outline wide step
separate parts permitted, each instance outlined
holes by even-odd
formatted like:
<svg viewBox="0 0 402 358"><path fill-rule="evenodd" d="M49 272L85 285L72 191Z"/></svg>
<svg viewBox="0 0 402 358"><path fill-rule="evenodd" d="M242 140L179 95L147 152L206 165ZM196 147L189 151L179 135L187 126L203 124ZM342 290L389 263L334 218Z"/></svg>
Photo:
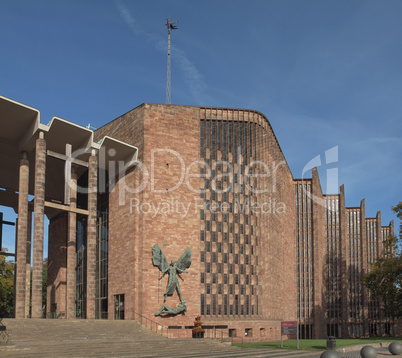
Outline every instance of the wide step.
<svg viewBox="0 0 402 358"><path fill-rule="evenodd" d="M22 320L14 319L4 319L3 322L7 327L10 337L10 342L6 345L0 339L0 357L111 357L157 357L164 358L173 357L177 358L206 357L214 358L231 357L312 357L311 353L300 354L294 351L260 350L244 350L209 339L169 339L149 330L134 321L80 320L55 320L33 319Z"/></svg>

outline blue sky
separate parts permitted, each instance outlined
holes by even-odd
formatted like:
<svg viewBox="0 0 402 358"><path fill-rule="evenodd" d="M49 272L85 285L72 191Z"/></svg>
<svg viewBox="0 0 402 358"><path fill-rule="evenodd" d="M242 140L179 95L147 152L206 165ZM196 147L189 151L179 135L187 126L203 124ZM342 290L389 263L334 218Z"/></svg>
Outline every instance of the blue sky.
<svg viewBox="0 0 402 358"><path fill-rule="evenodd" d="M253 1L131 1L127 0L45 1L0 0L0 30L2 37L0 52L0 94L40 110L42 123L48 123L54 115L85 126L89 124L97 128L144 102L166 103L167 30L163 25L169 15L173 21L179 20L179 29L172 32L172 104L179 104L259 109L269 119L295 178L301 177L305 164L320 154L323 163L319 170L324 191L327 168L338 168L339 184L345 184L346 206L358 206L362 198L366 198L366 216L372 217L381 209L384 226L395 217L390 208L402 199L402 64L402 1L299 0ZM337 145L337 161L326 166L324 153ZM4 246L11 246L13 231L5 227ZM6 210L5 220L14 220L14 215Z"/></svg>

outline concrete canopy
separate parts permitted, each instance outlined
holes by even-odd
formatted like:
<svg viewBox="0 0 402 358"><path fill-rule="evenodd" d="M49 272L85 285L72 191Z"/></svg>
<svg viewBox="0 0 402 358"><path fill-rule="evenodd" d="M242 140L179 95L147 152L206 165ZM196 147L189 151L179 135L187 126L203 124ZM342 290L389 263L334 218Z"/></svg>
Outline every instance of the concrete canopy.
<svg viewBox="0 0 402 358"><path fill-rule="evenodd" d="M22 153L26 153L30 164L29 194L34 196L35 158L35 144L40 132L44 133L48 153L46 162L46 189L45 196L47 201L63 203L64 197L66 159L62 157L66 156L66 145L71 145L72 157L86 163L93 149L100 157L98 161L100 169L108 169L116 165L119 161L124 163L126 169L135 164L137 160L138 148L109 137L105 137L99 143L93 142L94 134L92 130L73 123L61 118L53 117L49 125L40 123L40 112L36 109L17 102L0 95L0 205L11 207L17 212L18 204L19 178L19 165ZM78 165L73 163L78 176L86 170L86 166ZM50 208L46 211L48 216L54 216L55 210Z"/></svg>

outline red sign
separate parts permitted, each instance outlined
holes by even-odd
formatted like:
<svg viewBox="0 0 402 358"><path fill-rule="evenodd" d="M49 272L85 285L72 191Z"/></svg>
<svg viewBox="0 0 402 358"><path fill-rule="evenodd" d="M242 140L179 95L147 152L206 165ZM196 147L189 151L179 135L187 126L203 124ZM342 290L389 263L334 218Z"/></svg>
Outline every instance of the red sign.
<svg viewBox="0 0 402 358"><path fill-rule="evenodd" d="M284 321L286 322L281 322L281 335L297 335L297 331L298 323L297 321Z"/></svg>

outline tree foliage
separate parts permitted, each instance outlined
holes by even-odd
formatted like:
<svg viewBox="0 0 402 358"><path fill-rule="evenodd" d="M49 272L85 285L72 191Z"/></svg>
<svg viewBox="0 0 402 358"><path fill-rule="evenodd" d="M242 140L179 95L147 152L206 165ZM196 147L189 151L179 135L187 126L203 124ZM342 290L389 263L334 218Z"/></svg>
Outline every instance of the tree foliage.
<svg viewBox="0 0 402 358"><path fill-rule="evenodd" d="M399 238L393 236L388 239L385 246L385 250L389 250L394 253L380 258L371 266L370 271L361 278L374 298L381 298L384 304L384 311L386 315L395 318L402 317L402 256L400 248L400 244L402 240L402 221L401 220L399 230ZM402 202L399 202L399 204L392 208L400 220L402 219Z"/></svg>
<svg viewBox="0 0 402 358"><path fill-rule="evenodd" d="M402 202L398 202L400 203L396 206L392 208L395 213L396 213L398 218L401 220L399 230L399 236L401 241L402 239Z"/></svg>
<svg viewBox="0 0 402 358"><path fill-rule="evenodd" d="M14 284L15 264L12 260L7 260L7 257L3 255L0 255L0 318L5 318L9 317L13 314L14 304ZM48 259L46 257L43 261L42 290L42 306L44 317L46 313L47 289ZM31 273L31 284L30 286L32 291L32 270ZM8 249L3 249L6 251Z"/></svg>
<svg viewBox="0 0 402 358"><path fill-rule="evenodd" d="M14 287L14 274L15 264L11 261L7 261L6 256L0 254L0 318L10 317L13 313L13 309Z"/></svg>

